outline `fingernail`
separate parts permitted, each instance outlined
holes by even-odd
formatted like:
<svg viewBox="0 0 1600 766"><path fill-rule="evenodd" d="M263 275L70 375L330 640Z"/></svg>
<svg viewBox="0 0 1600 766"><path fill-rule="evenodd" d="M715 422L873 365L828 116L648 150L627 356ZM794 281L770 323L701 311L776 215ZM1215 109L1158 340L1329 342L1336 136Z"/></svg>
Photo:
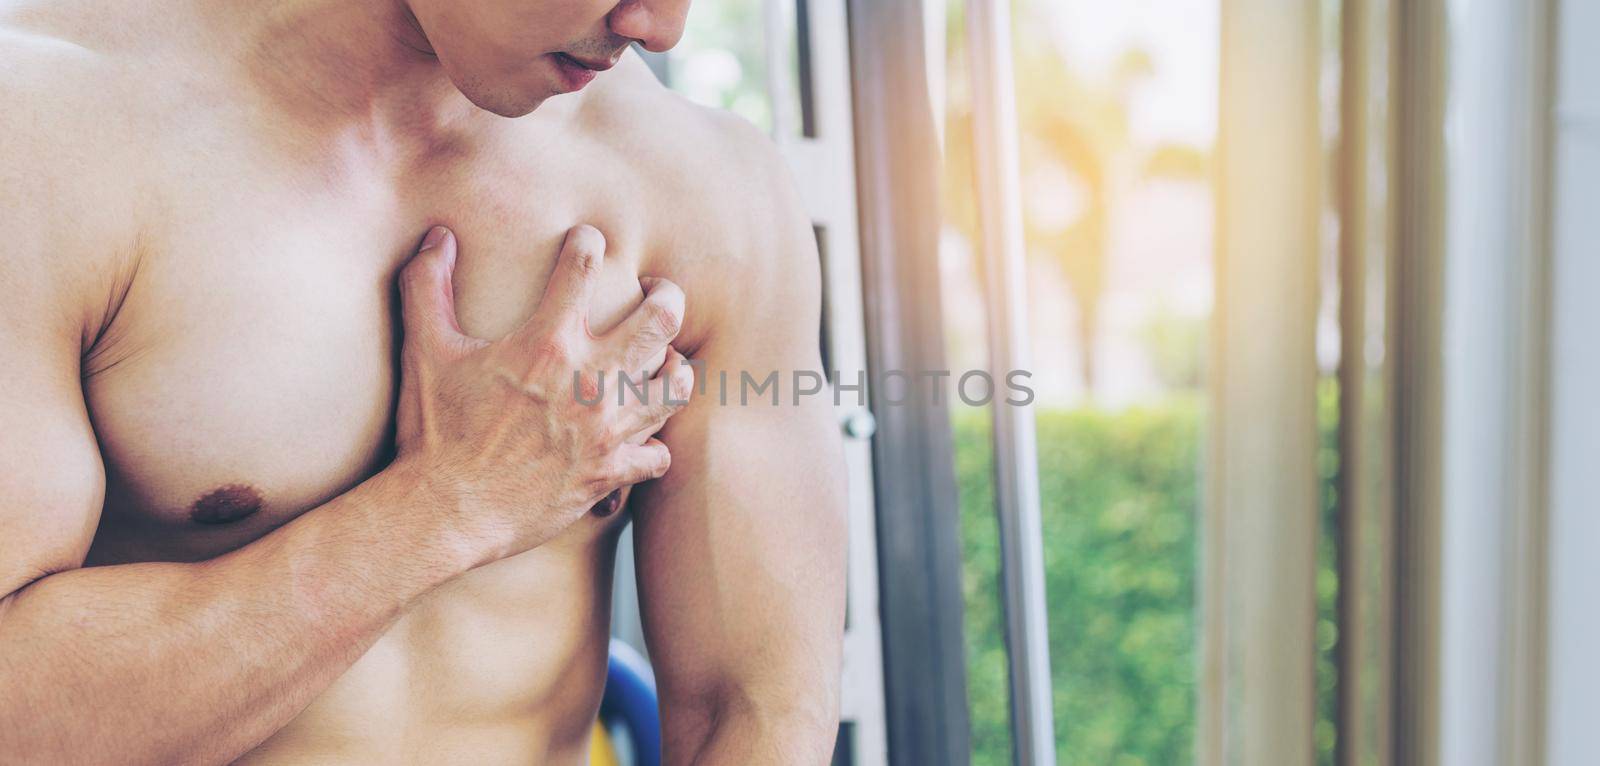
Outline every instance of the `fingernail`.
<svg viewBox="0 0 1600 766"><path fill-rule="evenodd" d="M442 226L434 226L427 234L421 244L419 252L428 250L441 245L450 233L446 227Z"/></svg>

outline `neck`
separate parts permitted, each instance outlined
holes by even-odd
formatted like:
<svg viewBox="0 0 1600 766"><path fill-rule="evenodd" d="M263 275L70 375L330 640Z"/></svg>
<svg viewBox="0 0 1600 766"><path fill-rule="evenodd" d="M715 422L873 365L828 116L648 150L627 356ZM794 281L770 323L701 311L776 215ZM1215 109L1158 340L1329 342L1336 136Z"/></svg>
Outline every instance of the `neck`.
<svg viewBox="0 0 1600 766"><path fill-rule="evenodd" d="M280 0L270 3L249 3L231 8L231 25L244 30L244 55L251 72L280 106L312 124L377 126L388 131L427 133L447 129L474 115L476 109L453 88L404 0Z"/></svg>

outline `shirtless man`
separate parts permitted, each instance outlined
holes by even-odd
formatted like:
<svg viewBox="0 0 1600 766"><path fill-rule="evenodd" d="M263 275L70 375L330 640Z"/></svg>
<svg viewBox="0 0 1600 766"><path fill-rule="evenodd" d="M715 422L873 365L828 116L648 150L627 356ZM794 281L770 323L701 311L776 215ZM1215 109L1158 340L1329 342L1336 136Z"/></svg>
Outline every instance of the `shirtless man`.
<svg viewBox="0 0 1600 766"><path fill-rule="evenodd" d="M576 403L571 372L660 367L656 386L689 384L678 351L716 371L818 369L819 269L808 223L776 155L752 128L664 92L625 44L665 51L678 40L688 0L0 0L0 560L0 763L582 763L603 683L612 561L623 513L588 512L615 488L630 485L644 622L660 688L670 763L825 763L836 731L845 540L838 436L827 397L740 408L700 394L686 407Z"/></svg>

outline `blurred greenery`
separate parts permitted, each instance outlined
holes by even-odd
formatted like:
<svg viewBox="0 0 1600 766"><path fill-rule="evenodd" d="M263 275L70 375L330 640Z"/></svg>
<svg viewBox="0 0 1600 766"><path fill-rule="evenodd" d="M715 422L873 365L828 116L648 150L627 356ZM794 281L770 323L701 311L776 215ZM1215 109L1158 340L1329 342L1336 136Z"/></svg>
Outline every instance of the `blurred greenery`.
<svg viewBox="0 0 1600 766"><path fill-rule="evenodd" d="M669 80L673 88L696 102L728 110L746 118L762 129L771 131L773 123L772 105L767 89L767 63L761 4L744 0L697 0L687 19L683 38L669 58Z"/></svg>
<svg viewBox="0 0 1600 766"><path fill-rule="evenodd" d="M1139 338L1157 379L1165 389L1175 391L1200 391L1203 384L1207 343L1208 320L1181 314L1164 305L1157 308L1140 329Z"/></svg>
<svg viewBox="0 0 1600 766"><path fill-rule="evenodd" d="M1089 409L1038 412L1038 436L1054 706L1058 760L1065 764L1180 764L1191 760L1196 698L1195 534L1198 499L1199 402L1188 396L1154 408L1111 413ZM966 617L974 765L995 766L1010 763L1003 619L998 597L998 540L993 501L987 412L963 409L953 416L965 560Z"/></svg>
<svg viewBox="0 0 1600 766"><path fill-rule="evenodd" d="M1059 763L1122 766L1183 764L1192 762L1197 698L1197 593L1202 399L1185 393L1151 407L1114 412L1090 408L1037 412L1041 501L1057 755ZM958 407L953 414L964 560L965 618L974 765L1002 766L1011 762L1003 617L1000 602L998 531L994 514L992 448L988 412ZM1332 764L1337 582L1330 511L1326 511L1318 558L1317 754L1319 763ZM1323 439L1320 467L1326 486L1324 509L1332 508L1337 459L1333 439L1337 416L1337 390L1330 380L1318 393Z"/></svg>
<svg viewBox="0 0 1600 766"><path fill-rule="evenodd" d="M1318 766L1333 766L1335 759L1338 667L1337 663L1339 578L1337 557L1340 543L1336 512L1338 500L1337 483L1341 463L1338 446L1339 394L1337 379L1330 376L1319 380L1317 407L1320 441L1317 466L1322 488L1322 509L1317 551L1316 595L1317 599L1316 646L1316 718L1314 734Z"/></svg>

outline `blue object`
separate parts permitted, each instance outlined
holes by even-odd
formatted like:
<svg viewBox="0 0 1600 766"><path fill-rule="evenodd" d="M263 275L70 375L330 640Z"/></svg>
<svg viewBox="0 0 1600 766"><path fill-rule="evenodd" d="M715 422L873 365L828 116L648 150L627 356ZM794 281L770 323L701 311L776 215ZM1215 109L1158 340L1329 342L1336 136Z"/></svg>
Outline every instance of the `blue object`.
<svg viewBox="0 0 1600 766"><path fill-rule="evenodd" d="M618 722L629 738L636 766L661 766L661 728L655 680L648 661L630 645L614 638L610 642L606 684L600 708L600 718L610 728Z"/></svg>

